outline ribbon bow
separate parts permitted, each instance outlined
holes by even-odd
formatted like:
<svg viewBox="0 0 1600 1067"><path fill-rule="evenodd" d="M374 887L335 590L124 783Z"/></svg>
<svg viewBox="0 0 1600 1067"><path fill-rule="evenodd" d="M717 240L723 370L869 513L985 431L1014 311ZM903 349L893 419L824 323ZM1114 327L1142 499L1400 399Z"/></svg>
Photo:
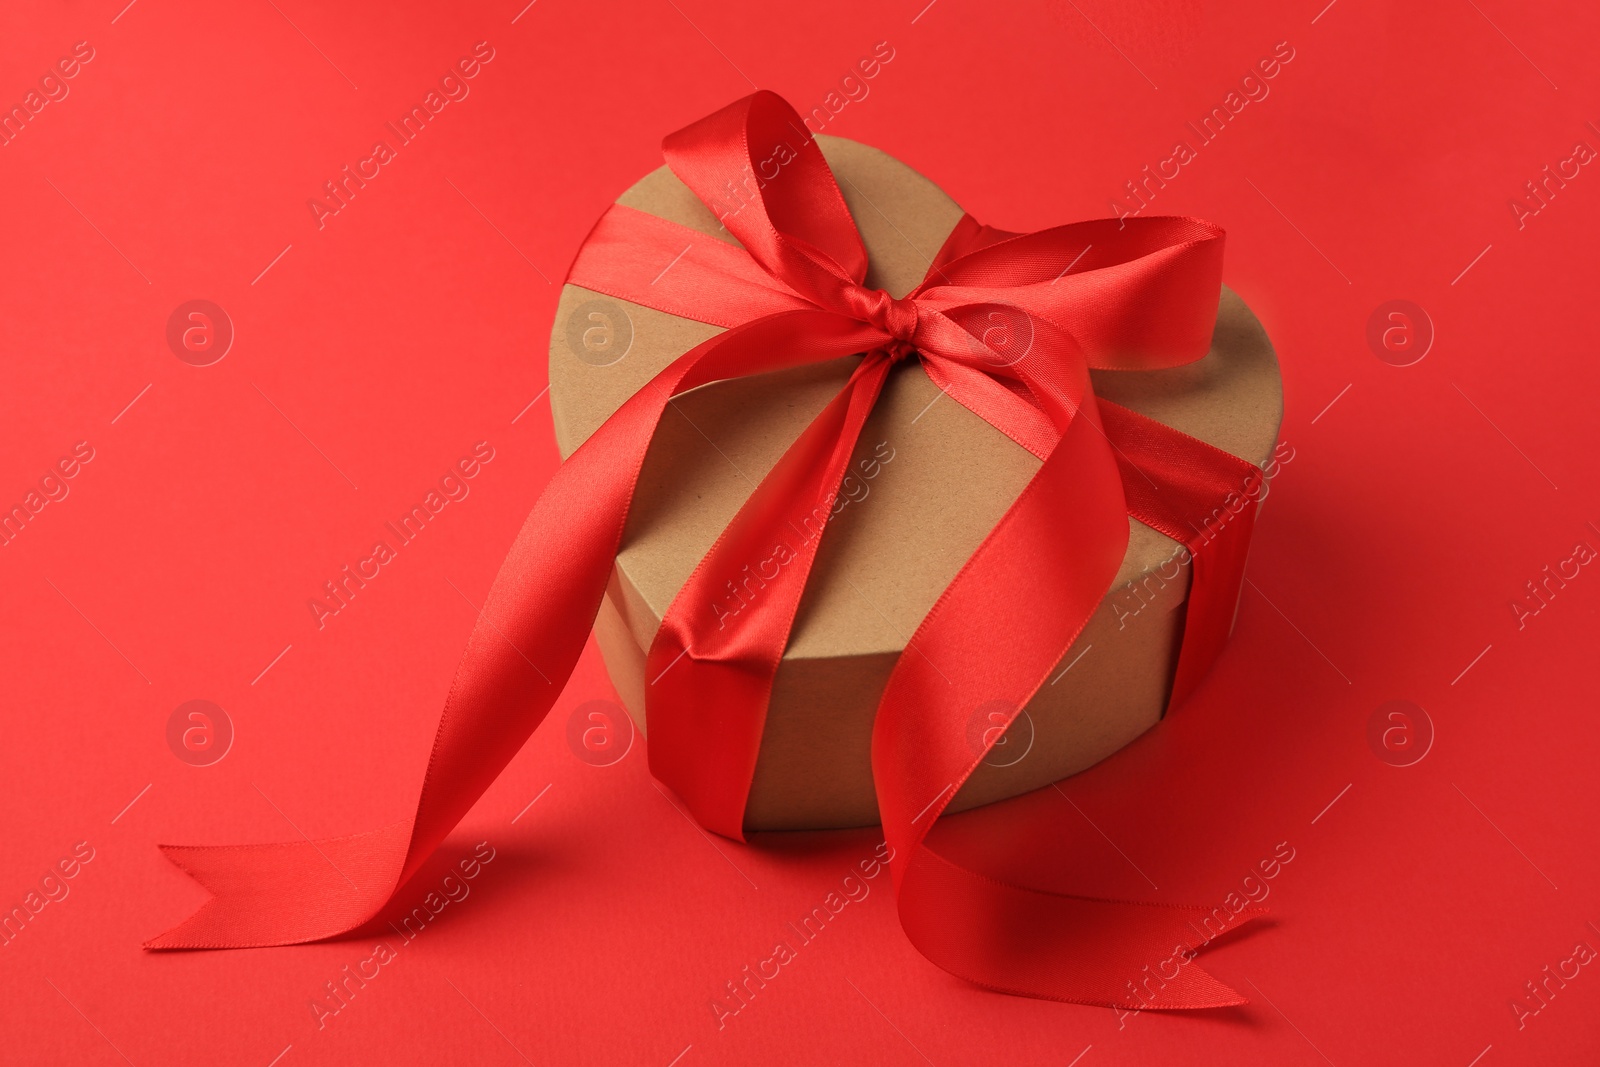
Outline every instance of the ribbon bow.
<svg viewBox="0 0 1600 1067"><path fill-rule="evenodd" d="M1204 909L1098 900L1017 886L952 863L927 846L928 831L986 753L973 751L965 728L973 708L1001 697L1019 711L1057 665L1111 585L1126 549L1129 515L1190 547L1194 565L1172 705L1194 689L1227 637L1254 508L1203 537L1197 527L1256 467L1093 394L1089 368L1156 369L1198 360L1208 351L1220 290L1223 231L1197 219L1155 218L1085 222L1018 236L962 217L917 288L903 298L865 286L869 258L823 154L808 135L724 222L739 247L618 204L603 214L570 270L568 282L726 329L674 361L628 400L557 470L514 542L476 622L441 716L415 815L383 829L346 838L239 847L162 846L168 856L214 894L192 917L146 944L157 949L282 945L336 936L375 917L504 768L555 702L577 661L604 594L649 440L671 398L709 382L860 355L849 381L762 481L674 599L647 654L650 768L707 827L739 841L771 688L821 537L808 537L730 625L707 625L724 582L804 523L825 523L863 426L895 363L915 357L937 386L1040 458L1042 466L911 636L885 687L872 732L872 766L902 926L919 951L946 970L992 989L1051 999L1134 1008L1199 1008L1245 1001L1190 961L1217 920ZM785 143L804 127L783 99L762 90L666 138L663 148L671 170L708 206L756 166L755 147ZM1257 910L1226 916L1232 926Z"/></svg>

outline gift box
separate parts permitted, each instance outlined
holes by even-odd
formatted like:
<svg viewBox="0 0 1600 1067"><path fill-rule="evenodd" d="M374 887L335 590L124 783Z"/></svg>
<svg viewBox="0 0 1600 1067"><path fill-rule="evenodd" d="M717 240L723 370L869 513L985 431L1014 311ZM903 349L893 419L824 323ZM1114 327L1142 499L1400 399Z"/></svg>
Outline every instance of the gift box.
<svg viewBox="0 0 1600 1067"><path fill-rule="evenodd" d="M753 830L859 826L878 822L870 755L873 718L891 671L923 617L1039 468L1040 459L939 390L915 360L897 365L860 438L823 531L801 528L785 549L816 535L822 541L771 694L744 825ZM594 631L612 681L638 727L648 735L646 655L670 603L755 487L846 382L859 359L707 384L674 400L652 439L613 574ZM1084 769L1123 747L1159 720L1172 692L1191 568L1184 546L1131 517L1126 555L1101 604L1054 672L1000 739L992 738L1017 711L1000 699L971 708L970 728L976 752L989 734L994 746L947 809L960 810L1036 789ZM1272 347L1260 323L1236 293L1223 288L1209 354L1194 363L1156 371L1093 370L1094 392L1271 472L1282 407L1281 381ZM721 330L715 326L569 283L562 290L550 340L549 379L556 440L564 458L664 367ZM869 255L866 285L902 297L916 286L964 211L932 182L883 152L843 138L816 135ZM738 213L762 176L761 161L714 206L703 203L664 165L621 194L616 203L680 224L709 241L738 244L716 212ZM744 565L699 612L708 628L729 625L762 591L783 553L766 553ZM1025 314L1001 310L986 341L1006 358L1026 359L1031 338ZM1236 496L1196 521L1216 528L1265 496L1265 482L1241 481ZM777 148L767 172L781 182Z"/></svg>
<svg viewBox="0 0 1600 1067"><path fill-rule="evenodd" d="M1244 1002L1191 960L1210 939L1261 912L1094 899L1061 888L1017 884L947 858L929 838L942 813L1041 786L1112 753L1198 687L1228 637L1278 422L1281 394L1273 352L1254 316L1221 284L1223 231L1207 221L1171 217L1098 220L1015 234L978 223L927 181L878 151L838 139L816 142L785 100L761 90L666 137L667 163L608 208L578 251L561 296L551 362L551 398L564 462L535 503L486 596L447 697L413 817L356 836L234 847L165 846L169 856L215 894L192 918L149 942L154 949L284 944L336 936L371 920L422 865L558 702L594 628L619 691L644 721L650 769L703 827L742 841L748 829L842 826L881 821L901 928L923 956L952 974L1006 993L1128 1008L1205 1008Z"/></svg>

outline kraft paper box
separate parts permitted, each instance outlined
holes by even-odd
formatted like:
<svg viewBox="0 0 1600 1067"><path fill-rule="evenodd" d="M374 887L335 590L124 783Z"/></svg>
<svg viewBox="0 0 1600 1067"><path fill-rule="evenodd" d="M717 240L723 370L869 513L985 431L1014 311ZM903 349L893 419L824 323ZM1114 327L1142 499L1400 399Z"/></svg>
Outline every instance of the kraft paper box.
<svg viewBox="0 0 1600 1067"><path fill-rule="evenodd" d="M898 365L865 430L819 546L815 567L774 685L747 811L747 830L866 826L878 821L869 759L873 714L895 661L927 611L1037 470L1040 460L938 390L913 359ZM702 556L778 458L845 383L855 358L705 386L670 403L650 446L620 551L595 631L611 680L636 722L646 733L644 660L663 614ZM1179 543L1131 519L1127 557L1100 607L1022 715L954 798L952 812L1020 794L1085 769L1121 748L1159 720L1173 681L1191 567ZM1096 393L1271 471L1283 400L1277 360L1261 324L1237 295L1224 287L1210 353L1191 365L1158 371L1093 371ZM654 374L721 329L568 284L561 294L550 346L550 391L557 442L564 459ZM963 212L938 186L882 152L842 138L817 136L872 260L866 284L902 297L914 288ZM736 244L707 207L663 166L623 193L618 202ZM722 602L705 605L708 622L738 613L741 601L732 588ZM1243 484L1231 506L1251 506L1266 489ZM974 750L989 722L984 708L974 708ZM1211 521L1227 522L1226 506Z"/></svg>

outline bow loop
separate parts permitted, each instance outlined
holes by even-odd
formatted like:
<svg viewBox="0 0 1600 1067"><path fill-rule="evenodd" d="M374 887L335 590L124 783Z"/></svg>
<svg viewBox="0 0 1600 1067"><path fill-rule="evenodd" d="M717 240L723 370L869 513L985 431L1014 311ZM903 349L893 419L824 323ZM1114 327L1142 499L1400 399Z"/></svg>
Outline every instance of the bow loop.
<svg viewBox="0 0 1600 1067"><path fill-rule="evenodd" d="M852 217L821 150L787 101L763 89L663 139L663 152L671 171L703 201L763 269L821 308L839 310L846 291L858 287L867 274L868 258Z"/></svg>

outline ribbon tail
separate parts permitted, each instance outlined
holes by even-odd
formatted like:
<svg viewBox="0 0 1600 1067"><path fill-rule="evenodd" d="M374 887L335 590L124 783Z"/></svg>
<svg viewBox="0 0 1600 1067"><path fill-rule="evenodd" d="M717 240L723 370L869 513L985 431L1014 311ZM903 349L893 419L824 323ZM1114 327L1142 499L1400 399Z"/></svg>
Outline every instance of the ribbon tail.
<svg viewBox="0 0 1600 1067"><path fill-rule="evenodd" d="M771 316L713 337L681 357L622 405L555 473L518 534L477 619L442 712L414 817L373 833L313 841L222 847L162 846L166 856L214 894L191 918L146 943L152 949L244 947L289 944L335 936L371 920L444 839L520 749L558 698L586 643L612 569L649 441L670 397L709 381L851 354L876 337L871 330L822 311L796 311ZM815 338L805 353L793 352L794 331Z"/></svg>
<svg viewBox="0 0 1600 1067"><path fill-rule="evenodd" d="M648 750L652 772L681 796L701 826L743 841L743 825L773 683L819 546L861 432L887 378L891 362L881 352L865 357L850 381L786 451L692 573L665 614L647 658L651 736Z"/></svg>
<svg viewBox="0 0 1600 1067"><path fill-rule="evenodd" d="M988 879L922 847L900 885L898 905L905 932L926 957L957 976L1000 992L1127 1009L1204 1009L1249 1003L1247 999L1193 962L1196 952L1212 939L1267 912L1250 906L1240 911L1089 898L1040 891ZM967 927L927 921L929 916L951 909L973 920Z"/></svg>
<svg viewBox="0 0 1600 1067"><path fill-rule="evenodd" d="M147 943L153 949L234 947L291 944L336 935L370 921L439 844L525 742L556 700L579 657L605 588L630 502L634 474L664 401L637 404L604 427L558 471L521 530L479 614L440 720L415 817L372 833L324 840L230 847L163 847L164 854L214 895L192 918Z"/></svg>
<svg viewBox="0 0 1600 1067"><path fill-rule="evenodd" d="M1168 707L1176 709L1195 691L1221 652L1232 629L1259 500L1264 490L1265 474L1254 465L1173 428L1108 401L1100 401L1104 429L1117 450L1130 515L1182 544L1193 569L1185 610L1182 642Z"/></svg>
<svg viewBox="0 0 1600 1067"><path fill-rule="evenodd" d="M335 936L364 923L379 911L393 893L411 833L409 819L374 832L342 838L250 846L159 846L168 859L213 895L191 917L145 943L147 949L195 949L294 944Z"/></svg>
<svg viewBox="0 0 1600 1067"><path fill-rule="evenodd" d="M929 613L911 640L919 655L901 655L881 700L873 736L874 777L894 871L899 916L907 935L929 960L960 977L995 990L1061 1001L1128 1008L1205 1008L1245 1002L1240 995L1190 962L1208 916L1200 909L1070 896L1011 885L940 857L926 842L932 825L1002 732L997 730L975 754L968 728L974 709L1006 701L1013 720L1067 651L1111 583L1126 546L1128 512L1120 472L1092 396L1076 414L1032 481Z"/></svg>

